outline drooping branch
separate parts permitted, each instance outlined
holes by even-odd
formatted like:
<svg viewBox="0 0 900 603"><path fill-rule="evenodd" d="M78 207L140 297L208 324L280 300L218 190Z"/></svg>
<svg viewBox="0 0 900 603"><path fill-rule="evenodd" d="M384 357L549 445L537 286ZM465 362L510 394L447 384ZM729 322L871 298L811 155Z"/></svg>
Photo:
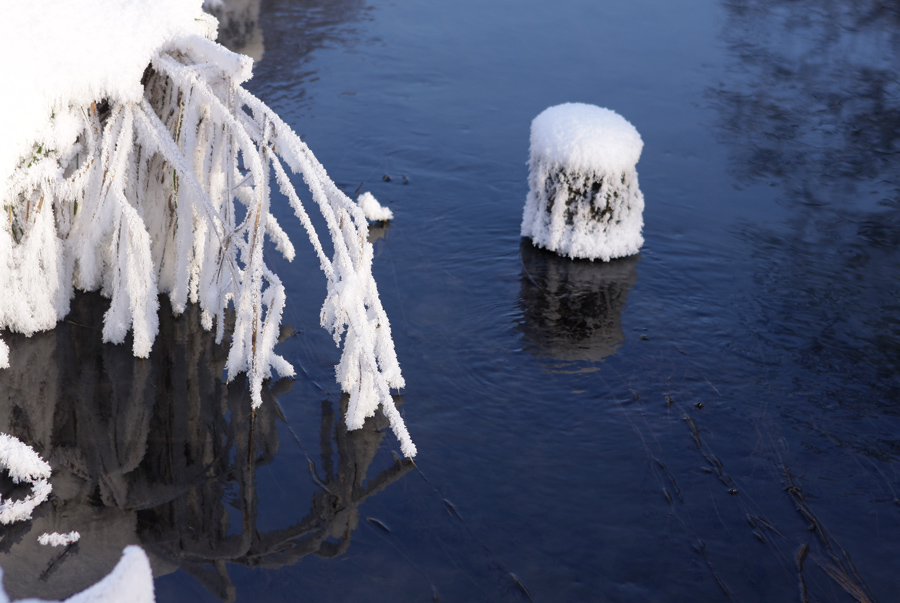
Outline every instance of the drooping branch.
<svg viewBox="0 0 900 603"><path fill-rule="evenodd" d="M262 403L261 384L275 372L284 377L295 374L289 362L273 351L285 302L285 286L264 262L266 237L290 261L296 250L269 209L271 173L301 222L326 277L327 291L319 319L343 351L335 372L342 389L351 395L345 423L353 430L382 405L406 457L417 452L389 392L404 385L387 320L372 273L373 252L363 211L339 190L307 146L272 110L240 86L250 76L250 60L199 36L187 36L157 52L142 79L145 98L59 107L51 118L51 131L60 134L35 141L32 157L25 157L7 180L4 193L6 220L0 226L0 278L17 293L0 299L0 326L28 333L51 327L66 314L73 289L100 290L112 300L104 321L104 340L119 343L131 329L135 356L149 355L158 327L158 293L167 293L177 314L190 302L200 305L203 326L223 338L226 310L234 308L235 318L227 367L229 379L244 371L248 376L254 408ZM303 179L326 224L334 247L330 259L284 166ZM0 365L5 364L6 347L0 341Z"/></svg>

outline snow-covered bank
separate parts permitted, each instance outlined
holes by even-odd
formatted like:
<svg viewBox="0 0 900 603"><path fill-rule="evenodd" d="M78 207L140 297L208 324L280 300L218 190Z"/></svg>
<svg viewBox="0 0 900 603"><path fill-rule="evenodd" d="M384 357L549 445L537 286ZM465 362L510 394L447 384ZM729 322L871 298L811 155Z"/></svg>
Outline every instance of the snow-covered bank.
<svg viewBox="0 0 900 603"><path fill-rule="evenodd" d="M200 11L199 2L188 0L154 0L150 2L124 2L120 0L81 0L77 2L64 2L57 0L32 0L26 3L4 3L0 13L3 33L0 37L0 80L5 84L0 99L0 182L7 180L20 159L27 155L35 142L48 137L54 138L52 130L71 144L78 132L60 131L48 117L55 111L64 110L73 105L87 107L106 98L111 102L140 102L144 94L140 76L156 52L172 47L177 41L209 29L209 22Z"/></svg>
<svg viewBox="0 0 900 603"><path fill-rule="evenodd" d="M51 328L67 314L73 289L98 290L112 299L103 326L104 340L120 344L132 330L134 355L148 356L158 330L158 293L167 293L177 314L189 303L200 304L203 326L225 338L225 313L232 307L237 312L227 370L230 377L247 372L255 407L260 404L262 381L274 373L293 376L293 366L273 351L285 301L284 286L264 261L263 246L266 235L286 258L293 259L294 247L269 210L270 177L288 198L310 239L329 284L320 320L344 351L335 372L343 390L351 395L346 424L355 429L382 404L406 457L416 451L389 392L404 385L385 313L371 271L372 253L364 211L337 188L310 150L276 114L240 86L251 76L252 60L213 43L215 20L201 12L199 0L88 0L76 4L47 0L0 8L0 48L6 57L0 75L7 84L0 96L0 185L6 218L0 221L0 327L28 334ZM335 254L328 258L285 168L302 176L327 223ZM8 366L8 348L0 341L0 366Z"/></svg>
<svg viewBox="0 0 900 603"><path fill-rule="evenodd" d="M15 437L4 433L0 433L0 470L5 471L14 483L27 483L31 485L32 491L27 497L18 500L12 499L0 501L0 523L7 524L30 519L34 509L48 498L52 489L49 481L51 474L51 466L29 446Z"/></svg>

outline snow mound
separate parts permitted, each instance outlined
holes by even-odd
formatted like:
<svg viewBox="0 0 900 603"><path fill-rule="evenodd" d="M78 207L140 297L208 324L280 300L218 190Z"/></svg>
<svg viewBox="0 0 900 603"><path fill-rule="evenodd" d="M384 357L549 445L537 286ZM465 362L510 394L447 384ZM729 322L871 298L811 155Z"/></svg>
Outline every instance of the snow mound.
<svg viewBox="0 0 900 603"><path fill-rule="evenodd" d="M641 137L632 124L612 110L582 103L567 103L547 108L533 120L531 128L531 154L552 165L564 166L571 171L586 171L602 169L610 171L623 171L636 165L641 155L643 144Z"/></svg>
<svg viewBox="0 0 900 603"><path fill-rule="evenodd" d="M0 130L3 134L3 142L0 146L0 184L7 179L19 159L29 151L36 132L46 129L49 116L56 110L72 104L89 106L92 102L107 99L122 102L140 102L144 93L141 76L154 55L174 41L190 35L202 35L205 22L199 0L153 0L139 1L105 0L29 0L29 2L0 2L0 22L4 31L0 38L0 80L7 86L14 86L15 94L0 93Z"/></svg>
<svg viewBox="0 0 900 603"><path fill-rule="evenodd" d="M370 192L363 192L357 199L357 203L362 210L367 220L372 221L387 221L393 219L393 214L390 209L382 206Z"/></svg>
<svg viewBox="0 0 900 603"><path fill-rule="evenodd" d="M52 488L48 481L51 474L51 467L33 449L16 438L7 434L0 434L0 469L7 471L13 482L18 483L31 483L33 492L28 496L19 500L3 500L0 504L0 523L7 524L30 519L34 509L48 498Z"/></svg>

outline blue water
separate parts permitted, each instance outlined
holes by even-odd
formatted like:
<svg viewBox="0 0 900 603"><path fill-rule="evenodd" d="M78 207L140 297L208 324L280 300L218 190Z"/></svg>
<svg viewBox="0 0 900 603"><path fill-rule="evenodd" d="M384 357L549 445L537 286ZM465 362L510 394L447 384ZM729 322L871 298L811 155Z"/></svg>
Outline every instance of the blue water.
<svg viewBox="0 0 900 603"><path fill-rule="evenodd" d="M53 446L79 446L97 456L97 436L69 436L91 422L116 423L116 382L154 383L140 391L147 416L137 442L120 424L115 456L130 493L120 500L103 459L67 508L78 526L110 515L124 527L102 538L106 572L127 540L144 545L153 560L158 601L792 601L894 601L900 592L896 544L900 539L900 228L900 9L891 4L766 0L508 1L266 0L258 8L263 53L248 87L299 132L344 191L369 190L395 213L390 225L373 229L376 276L407 383L398 402L419 452L414 467L391 456L398 446L381 418L350 434L340 428L341 395L332 375L339 351L317 322L325 281L286 202L274 210L297 245L299 258L291 265L272 254L269 261L288 287L285 339L278 350L299 369L296 381L279 384L253 420L237 383L226 390L215 378L223 360L202 332L179 321L166 325L149 377L137 375L127 354L95 344L99 376L89 392L60 386L59 409L69 397L84 400L76 420L54 419ZM518 235L526 186L529 123L544 107L581 101L615 109L636 126L646 144L637 170L646 200L644 246L639 256L606 264L568 261L536 249ZM67 384L86 380L74 344L79 327L68 323L42 340ZM39 431L13 411L4 430ZM192 377L179 367L206 366ZM22 586L16 596L42 594Z"/></svg>

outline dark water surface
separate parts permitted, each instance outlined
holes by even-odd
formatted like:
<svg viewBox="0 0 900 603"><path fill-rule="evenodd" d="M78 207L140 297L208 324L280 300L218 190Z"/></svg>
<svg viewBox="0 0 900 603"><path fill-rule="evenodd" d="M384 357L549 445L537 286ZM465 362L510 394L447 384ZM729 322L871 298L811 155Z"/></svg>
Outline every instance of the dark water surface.
<svg viewBox="0 0 900 603"><path fill-rule="evenodd" d="M222 31L261 57L249 87L302 135L338 184L351 194L361 185L394 211L393 223L373 230L376 275L407 383L398 402L419 450L415 466L394 459L395 440L380 419L349 435L341 426L341 395L332 373L339 353L317 319L326 284L286 202L275 211L299 250L294 264L270 259L289 289L281 353L299 370L296 381L271 384L267 402L252 421L240 382L226 387L218 380L225 357L191 317L166 322L150 363L131 360L128 346L101 346L89 327L103 309L90 297L53 333L9 340L14 367L0 376L8 398L0 429L33 443L54 465L54 498L31 523L4 529L0 557L11 596L64 597L110 570L125 543L141 543L152 557L158 601L766 601L900 601L900 196L900 3L787 0L604 0L314 1L264 0ZM547 106L569 101L609 106L633 122L646 143L638 169L646 201L643 251L639 256L605 264L564 260L519 239L530 121ZM80 529L83 542L48 571L51 553L33 542L44 531Z"/></svg>

